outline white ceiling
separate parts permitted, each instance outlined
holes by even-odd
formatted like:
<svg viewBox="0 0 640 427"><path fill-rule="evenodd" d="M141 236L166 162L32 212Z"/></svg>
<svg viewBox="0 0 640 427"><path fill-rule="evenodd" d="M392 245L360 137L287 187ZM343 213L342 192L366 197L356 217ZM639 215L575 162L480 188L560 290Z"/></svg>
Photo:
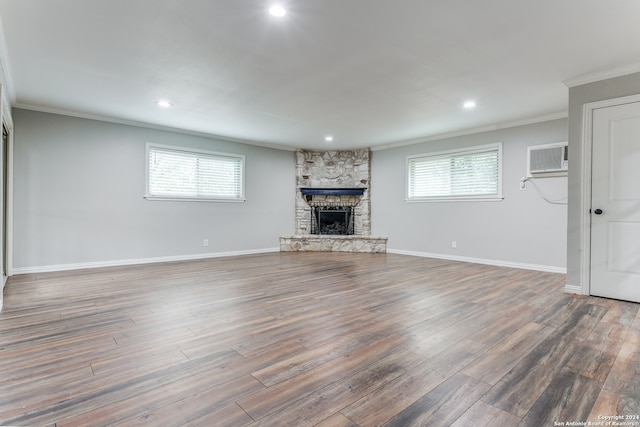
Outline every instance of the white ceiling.
<svg viewBox="0 0 640 427"><path fill-rule="evenodd" d="M0 0L0 17L4 34L3 59L14 106L117 121L149 124L256 143L299 148L342 149L383 146L523 122L566 116L568 96L567 79L640 70L640 1L631 0L282 0L289 13L279 20L267 14L268 0ZM468 112L460 106L466 99L477 99L477 109ZM164 97L174 104L164 111L153 103ZM323 140L329 133L336 138L330 144Z"/></svg>

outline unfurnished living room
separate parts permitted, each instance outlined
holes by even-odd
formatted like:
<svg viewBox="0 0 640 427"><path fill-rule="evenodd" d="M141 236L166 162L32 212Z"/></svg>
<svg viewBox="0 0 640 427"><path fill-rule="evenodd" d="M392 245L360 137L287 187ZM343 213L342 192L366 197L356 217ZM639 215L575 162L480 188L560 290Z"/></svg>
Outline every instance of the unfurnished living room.
<svg viewBox="0 0 640 427"><path fill-rule="evenodd" d="M0 426L313 426L324 427L415 426L640 426L640 141L640 2L633 0L595 1L278 0L0 0L0 272Z"/></svg>

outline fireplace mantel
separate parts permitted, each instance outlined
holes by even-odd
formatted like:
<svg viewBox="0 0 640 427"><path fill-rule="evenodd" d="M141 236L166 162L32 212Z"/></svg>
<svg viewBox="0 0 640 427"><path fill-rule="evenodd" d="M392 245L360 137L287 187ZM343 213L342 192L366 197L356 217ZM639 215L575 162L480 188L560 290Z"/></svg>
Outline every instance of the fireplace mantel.
<svg viewBox="0 0 640 427"><path fill-rule="evenodd" d="M367 188L311 188L305 187L300 189L302 194L306 196L321 195L335 195L339 196L344 195L349 195L362 196Z"/></svg>

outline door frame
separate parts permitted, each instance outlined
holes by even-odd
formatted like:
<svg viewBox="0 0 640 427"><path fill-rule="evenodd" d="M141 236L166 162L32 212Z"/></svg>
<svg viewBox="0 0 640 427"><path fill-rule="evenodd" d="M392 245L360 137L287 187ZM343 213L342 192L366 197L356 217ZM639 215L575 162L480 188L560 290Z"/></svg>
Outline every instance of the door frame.
<svg viewBox="0 0 640 427"><path fill-rule="evenodd" d="M7 180L3 184L6 190L5 198L6 202L4 220L6 225L5 235L3 237L5 240L5 247L2 253L6 261L6 270L0 280L0 310L2 310L3 304L3 296L4 288L8 279L13 273L12 263L13 263L13 178L13 133L14 129L10 105L5 94L6 87L0 83L0 126L5 126L9 134L6 147L6 159L4 160L6 169L2 171Z"/></svg>
<svg viewBox="0 0 640 427"><path fill-rule="evenodd" d="M6 235L4 236L6 243L5 250L3 253L6 263L6 271L4 271L3 283L0 287L1 292L6 280L13 275L13 177L13 172L14 164L13 160L14 146L14 125L11 112L11 107L5 94L5 88L3 85L0 89L0 126L4 126L8 132L8 138L6 148L6 156L5 163L6 169L3 173L6 180L3 184L6 189L6 194L4 195L6 202L5 211L6 215L3 219L6 225ZM2 296L0 293L0 301Z"/></svg>
<svg viewBox="0 0 640 427"><path fill-rule="evenodd" d="M593 138L593 116L594 110L604 108L633 103L640 102L640 94L586 103L583 106L582 151L582 165L581 188L582 200L580 225L581 233L581 265L580 272L581 294L586 295L591 295L591 223L592 185L592 160Z"/></svg>
<svg viewBox="0 0 640 427"><path fill-rule="evenodd" d="M13 218L12 214L13 198L12 187L13 183L12 179L13 161L13 123L4 116L0 124L0 130L6 131L8 136L4 150L2 160L2 175L1 179L3 204L0 207L3 211L1 216L3 224L0 224L3 229L3 234L4 242L0 242L4 246L2 249L2 258L0 261L3 265L4 280L6 281L12 274L12 267Z"/></svg>

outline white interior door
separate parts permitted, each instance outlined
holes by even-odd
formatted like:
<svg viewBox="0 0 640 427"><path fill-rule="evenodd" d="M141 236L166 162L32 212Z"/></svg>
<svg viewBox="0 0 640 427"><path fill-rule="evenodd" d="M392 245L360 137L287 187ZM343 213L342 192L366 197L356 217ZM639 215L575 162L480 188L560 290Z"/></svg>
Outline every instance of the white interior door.
<svg viewBox="0 0 640 427"><path fill-rule="evenodd" d="M593 113L591 240L591 264L590 293L594 295L618 299L640 302L640 102L637 102L595 109Z"/></svg>

